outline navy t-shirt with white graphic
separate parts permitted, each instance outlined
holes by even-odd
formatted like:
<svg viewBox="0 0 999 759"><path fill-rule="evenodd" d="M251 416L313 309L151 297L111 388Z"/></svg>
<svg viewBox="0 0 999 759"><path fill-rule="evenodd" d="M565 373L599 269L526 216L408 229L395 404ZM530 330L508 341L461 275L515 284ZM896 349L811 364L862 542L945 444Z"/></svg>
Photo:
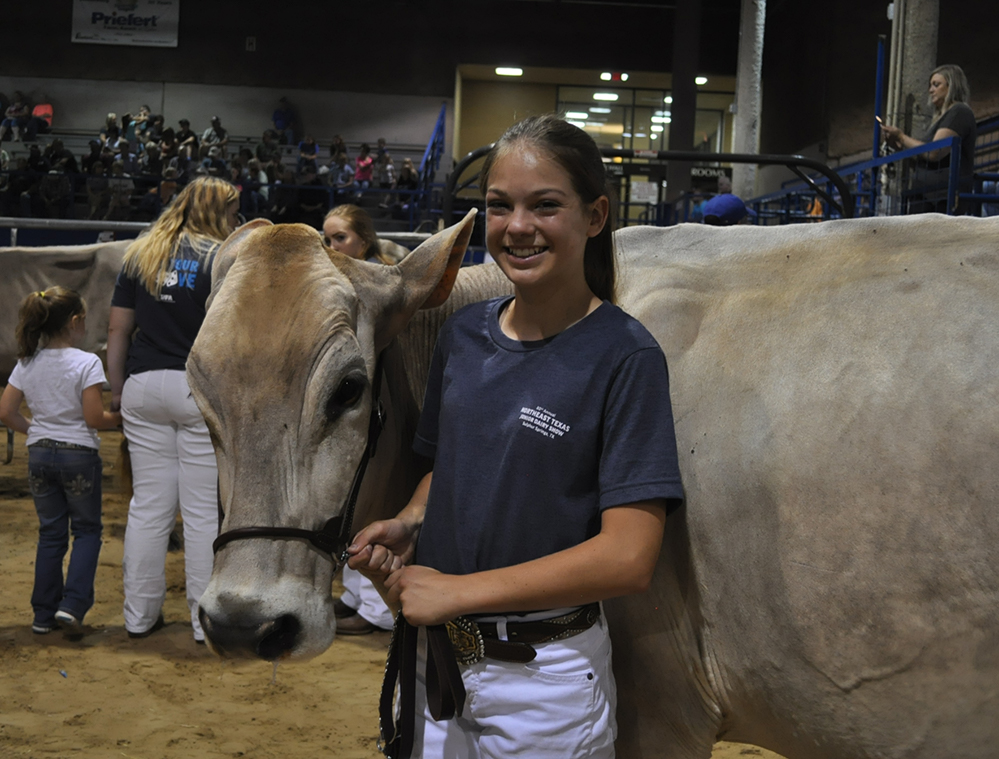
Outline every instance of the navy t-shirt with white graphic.
<svg viewBox="0 0 999 759"><path fill-rule="evenodd" d="M599 533L602 510L647 499L667 499L668 510L683 501L665 358L657 342L639 322L606 301L581 321L548 340L520 342L504 335L498 318L509 297L471 305L454 314L442 330L432 359L424 406L414 445L416 452L434 459L431 488L415 562L451 574L464 574L522 563L574 546Z"/></svg>
<svg viewBox="0 0 999 759"><path fill-rule="evenodd" d="M123 269L118 275L111 305L135 310L135 321L138 328L130 346L126 363L126 376L153 370L185 370L187 358L205 316L207 299L211 290L211 266L220 244L213 241L193 241L184 235L178 244L170 263L166 280L158 297L150 294L138 278L128 275Z"/></svg>

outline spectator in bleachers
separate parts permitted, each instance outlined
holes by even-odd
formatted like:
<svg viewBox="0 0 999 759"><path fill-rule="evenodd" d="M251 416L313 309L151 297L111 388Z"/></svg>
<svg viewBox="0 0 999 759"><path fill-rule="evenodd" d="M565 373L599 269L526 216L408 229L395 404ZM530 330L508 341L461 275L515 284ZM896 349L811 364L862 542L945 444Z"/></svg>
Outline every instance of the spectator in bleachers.
<svg viewBox="0 0 999 759"><path fill-rule="evenodd" d="M161 115L152 115L149 120L149 125L143 136L143 140L145 144L158 144L162 138L162 134L164 129L164 117Z"/></svg>
<svg viewBox="0 0 999 759"><path fill-rule="evenodd" d="M102 144L100 140L93 139L88 142L90 152L81 159L80 165L82 173L89 175L92 173L92 168L93 164L101 160Z"/></svg>
<svg viewBox="0 0 999 759"><path fill-rule="evenodd" d="M107 145L112 146L116 144L121 134L121 131L118 125L116 113L108 112L105 123L101 128L99 134L99 139L102 145Z"/></svg>
<svg viewBox="0 0 999 759"><path fill-rule="evenodd" d="M131 118L124 130L124 137L129 142L130 152L137 152L139 144L143 141L143 136L149 125L150 111L148 104L140 106L138 115Z"/></svg>
<svg viewBox="0 0 999 759"><path fill-rule="evenodd" d="M29 172L41 173L45 173L51 168L46 159L45 159L39 146L32 144L29 149L29 153L27 159L27 168Z"/></svg>
<svg viewBox="0 0 999 759"><path fill-rule="evenodd" d="M138 174L141 176L151 176L159 179L163 173L164 164L157 144L150 142L147 146L145 151L138 161Z"/></svg>
<svg viewBox="0 0 999 759"><path fill-rule="evenodd" d="M31 113L30 108L22 92L15 91L12 102L5 111L5 116L0 125L0 141L11 138L12 133L14 141L22 141L21 133L27 126Z"/></svg>
<svg viewBox="0 0 999 759"><path fill-rule="evenodd" d="M272 121L276 132L279 137L280 144L294 144L295 138L295 127L296 115L293 108L288 100L283 96L279 101L278 106L272 114Z"/></svg>
<svg viewBox="0 0 999 759"><path fill-rule="evenodd" d="M261 163L257 158L253 158L248 162L245 170L246 178L249 184L258 195L257 208L257 216L263 215L264 210L268 208L269 192L269 178Z"/></svg>
<svg viewBox="0 0 999 759"><path fill-rule="evenodd" d="M168 127L162 132L158 147L160 151L161 156L165 162L168 162L178 154L178 145L174 129Z"/></svg>
<svg viewBox="0 0 999 759"><path fill-rule="evenodd" d="M320 229L322 225L324 216L329 206L329 192L326 185L318 178L316 168L307 162L298 178L299 189L298 198L298 222Z"/></svg>
<svg viewBox="0 0 999 759"><path fill-rule="evenodd" d="M385 138L380 137L377 141L376 148L376 159L384 154L388 152L387 149L387 144Z"/></svg>
<svg viewBox="0 0 999 759"><path fill-rule="evenodd" d="M346 144L340 134L335 134L331 144L330 153L331 159L335 159L335 157L341 153L349 157L349 151Z"/></svg>
<svg viewBox="0 0 999 759"><path fill-rule="evenodd" d="M220 117L216 115L211 118L211 126L204 131L201 138L201 143L211 146L215 146L219 148L221 157L225 158L229 137L227 130L222 126ZM223 172L223 179L225 175Z"/></svg>
<svg viewBox="0 0 999 759"><path fill-rule="evenodd" d="M43 177L39 187L39 195L44 205L46 218L60 219L71 218L71 212L73 200L73 192L72 185L65 169L61 166L54 167Z"/></svg>
<svg viewBox="0 0 999 759"><path fill-rule="evenodd" d="M910 149L935 141L957 136L961 137L960 172L959 192L972 191L977 125L973 111L967 103L970 98L970 90L964 71L957 65L941 65L932 72L929 81L929 102L934 109L934 119L929 128L918 138L907 135L900 128L883 124L882 131L887 144L898 149ZM949 180L950 148L943 148L919 156L913 184L928 188L923 194L923 200L914 202L910 207L910 212L946 212L946 186ZM970 210L967 201L959 200L957 210L960 215Z"/></svg>
<svg viewBox="0 0 999 759"><path fill-rule="evenodd" d="M300 142L298 148L299 152L298 165L298 171L301 172L305 169L306 165L311 165L314 174L318 168L317 161L319 150L319 146L311 135L306 135L304 139Z"/></svg>
<svg viewBox="0 0 999 759"><path fill-rule="evenodd" d="M390 154L387 151L380 154L377 160L377 172L379 187L386 190L395 189L396 183L396 173L394 163ZM391 193L385 193L380 204L380 208L387 208L393 197Z"/></svg>
<svg viewBox="0 0 999 759"><path fill-rule="evenodd" d="M89 212L88 219L102 219L106 215L110 199L110 191L109 182L104 169L104 164L98 159L91 165L86 182Z"/></svg>
<svg viewBox="0 0 999 759"><path fill-rule="evenodd" d="M58 169L68 174L76 174L79 170L77 162L71 151L65 148L63 141L59 138L55 138L50 145L47 146L43 152L43 156L49 165L50 169Z"/></svg>
<svg viewBox="0 0 999 759"><path fill-rule="evenodd" d="M396 184L397 189L416 190L419 185L419 175L415 167L411 158L407 157L403 159L403 165L399 171Z"/></svg>
<svg viewBox="0 0 999 759"><path fill-rule="evenodd" d="M367 143L363 143L360 147L360 152L358 157L355 162L355 174L354 179L357 198L360 199L362 192L368 189L371 183L373 174L373 158L370 154L370 147Z"/></svg>
<svg viewBox="0 0 999 759"><path fill-rule="evenodd" d="M198 138L195 132L190 129L190 123L188 119L180 119L178 123L180 127L176 134L178 146L178 151L186 149L188 158L196 156L198 149Z"/></svg>
<svg viewBox="0 0 999 759"><path fill-rule="evenodd" d="M138 160L135 154L132 152L130 143L125 139L121 139L118 143L115 158L115 163L121 163L122 167L123 173L130 176L137 173L138 169ZM112 166L112 174L113 172L113 164Z"/></svg>
<svg viewBox="0 0 999 759"><path fill-rule="evenodd" d="M8 216L31 216L31 190L36 181L28 168L27 158L21 157L16 160L15 168L9 177L3 215Z"/></svg>
<svg viewBox="0 0 999 759"><path fill-rule="evenodd" d="M289 167L281 167L276 184L272 188L273 203L270 220L276 223L289 223L297 221L298 203L298 191L295 185L295 174Z"/></svg>
<svg viewBox="0 0 999 759"><path fill-rule="evenodd" d="M349 193L353 190L355 172L354 168L349 162L346 153L340 151L335 158L335 166L331 169L330 176L330 184L335 187L335 202L339 203L344 201Z"/></svg>
<svg viewBox="0 0 999 759"><path fill-rule="evenodd" d="M270 129L265 129L262 135L261 142L257 145L254 153L257 160L264 164L270 162L278 148L276 141L276 133Z"/></svg>
<svg viewBox="0 0 999 759"><path fill-rule="evenodd" d="M124 165L121 161L117 160L112 164L111 175L109 182L110 199L107 213L104 220L128 220L131 212L131 199L135 189L135 184L131 177L124 169Z"/></svg>
<svg viewBox="0 0 999 759"><path fill-rule="evenodd" d="M163 209L171 202L178 192L178 185L176 177L176 170L166 166L160 180L141 197L135 216L141 221L153 221L159 217Z"/></svg>
<svg viewBox="0 0 999 759"><path fill-rule="evenodd" d="M717 177L717 195L726 194L732 194L732 186L731 179L726 175L723 174Z"/></svg>
<svg viewBox="0 0 999 759"><path fill-rule="evenodd" d="M225 160L223 160L221 151L218 145L210 145L203 142L201 148L205 155L201 162L202 167L206 169L209 175L218 177L224 179L228 179L229 175L229 169Z"/></svg>

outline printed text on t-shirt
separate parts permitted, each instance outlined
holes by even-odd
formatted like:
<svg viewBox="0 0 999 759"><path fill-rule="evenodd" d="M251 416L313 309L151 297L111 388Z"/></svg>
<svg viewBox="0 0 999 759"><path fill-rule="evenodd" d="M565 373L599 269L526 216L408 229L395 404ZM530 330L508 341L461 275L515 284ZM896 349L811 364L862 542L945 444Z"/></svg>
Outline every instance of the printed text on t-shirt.
<svg viewBox="0 0 999 759"><path fill-rule="evenodd" d="M523 426L552 439L562 438L570 429L570 425L563 423L556 418L556 414L539 405L532 409L527 407L522 407L519 418Z"/></svg>

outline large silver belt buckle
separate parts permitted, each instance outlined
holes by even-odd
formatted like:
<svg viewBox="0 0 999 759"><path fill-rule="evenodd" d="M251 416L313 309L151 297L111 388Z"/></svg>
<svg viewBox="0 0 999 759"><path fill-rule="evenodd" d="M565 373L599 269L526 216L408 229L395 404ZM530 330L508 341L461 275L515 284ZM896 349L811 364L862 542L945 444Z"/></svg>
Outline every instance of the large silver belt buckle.
<svg viewBox="0 0 999 759"><path fill-rule="evenodd" d="M446 628L458 664L469 665L474 664L482 660L485 656L483 636L476 622L465 617L460 617L446 623Z"/></svg>

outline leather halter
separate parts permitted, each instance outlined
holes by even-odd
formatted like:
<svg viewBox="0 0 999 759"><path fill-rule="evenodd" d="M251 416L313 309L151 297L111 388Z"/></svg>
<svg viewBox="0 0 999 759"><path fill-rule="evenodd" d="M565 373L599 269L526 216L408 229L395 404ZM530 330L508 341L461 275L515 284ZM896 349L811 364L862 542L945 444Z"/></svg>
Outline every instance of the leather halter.
<svg viewBox="0 0 999 759"><path fill-rule="evenodd" d="M372 403L368 430L367 443L356 470L350 490L341 513L327 521L320 530L313 530L275 526L255 526L238 528L222 533L221 527L224 516L220 493L218 502L220 533L213 543L213 550L216 554L220 548L235 540L258 538L304 540L310 543L334 563L334 572L346 563L347 557L347 547L351 539L352 525L356 503L369 459L375 454L378 438L384 426L386 415L380 397L380 389L382 374L382 355L378 356L371 386Z"/></svg>

